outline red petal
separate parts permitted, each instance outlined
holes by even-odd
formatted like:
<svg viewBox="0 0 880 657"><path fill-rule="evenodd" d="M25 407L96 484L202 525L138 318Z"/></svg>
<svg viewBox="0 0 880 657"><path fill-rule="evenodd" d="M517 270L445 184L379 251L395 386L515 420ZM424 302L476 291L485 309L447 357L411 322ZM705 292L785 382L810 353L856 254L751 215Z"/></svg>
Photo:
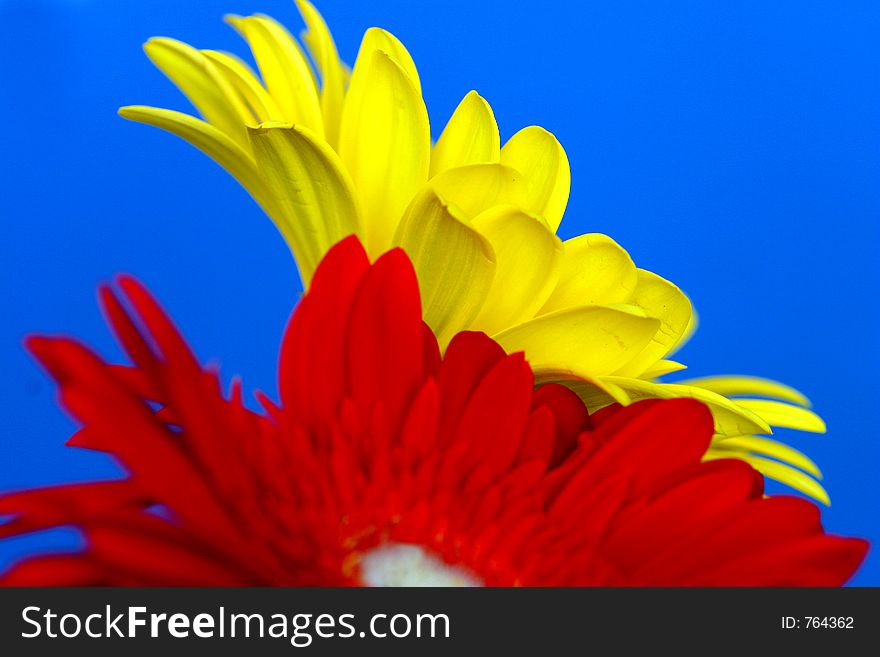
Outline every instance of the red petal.
<svg viewBox="0 0 880 657"><path fill-rule="evenodd" d="M462 332L454 336L447 348L438 379L441 396L441 414L440 447L445 447L454 437L462 412L472 393L485 375L498 361L505 357L505 353L499 345L483 333L475 332Z"/></svg>
<svg viewBox="0 0 880 657"><path fill-rule="evenodd" d="M585 430L590 428L590 419L586 408L582 400L573 392L564 386L556 384L546 384L537 389L534 396L534 408L545 406L552 410L555 420L556 432L552 454L549 466L554 468L563 458L569 454L576 444L579 435Z"/></svg>
<svg viewBox="0 0 880 657"><path fill-rule="evenodd" d="M366 274L354 300L348 325L348 334L345 354L350 395L363 418L371 417L374 406L381 400L391 426L396 431L400 424L404 410L415 394L424 378L423 329L420 300L416 275L406 254L400 249L395 249L382 256Z"/></svg>
<svg viewBox="0 0 880 657"><path fill-rule="evenodd" d="M868 542L860 539L848 539L822 534L816 534L808 538L791 543L753 551L740 555L737 559L720 563L701 574L695 572L693 577L687 577L685 583L698 586L843 586L863 562L869 546Z"/></svg>
<svg viewBox="0 0 880 657"><path fill-rule="evenodd" d="M0 577L0 586L14 587L75 586L93 586L109 583L108 572L85 555L52 555L27 559L15 565Z"/></svg>
<svg viewBox="0 0 880 657"><path fill-rule="evenodd" d="M597 480L622 471L632 472L633 495L638 494L679 468L699 462L711 441L714 431L714 423L710 412L705 405L691 399L642 400L620 410L601 424L593 433L602 444L590 459L582 476L589 476Z"/></svg>
<svg viewBox="0 0 880 657"><path fill-rule="evenodd" d="M41 530L61 525L68 525L80 523L96 515L125 508L139 508L148 505L149 500L140 493L136 485L131 480L115 481L55 486L7 494L0 497L0 515L15 515L13 519L0 525L0 538Z"/></svg>
<svg viewBox="0 0 880 657"><path fill-rule="evenodd" d="M483 378L472 394L462 412L456 440L468 444L470 448L469 458L476 463L482 462L491 466L493 475L498 476L511 466L518 452L532 404L534 377L522 354L520 353L505 358L496 364Z"/></svg>
<svg viewBox="0 0 880 657"><path fill-rule="evenodd" d="M614 561L630 572L664 552L686 551L727 517L748 502L760 498L762 490L762 477L745 462L726 459L697 464L690 468L685 468L676 473L675 483L660 491L642 505L619 518L611 535L603 547Z"/></svg>
<svg viewBox="0 0 880 657"><path fill-rule="evenodd" d="M172 508L195 526L210 531L225 533L233 529L198 470L184 451L179 440L154 418L152 411L139 399L133 397L126 387L115 380L112 371L83 346L66 339L30 338L27 343L32 352L47 368L61 386L62 404L85 425L90 443L88 447L112 453L137 477L145 493Z"/></svg>
<svg viewBox="0 0 880 657"><path fill-rule="evenodd" d="M215 549L195 541L185 533L154 517L129 515L90 526L86 530L90 555L108 571L133 578L142 585L217 586L233 586L258 581L252 572L243 569L249 561L244 552L233 559L224 559L218 551L226 546L216 544ZM251 560L253 568L263 565Z"/></svg>
<svg viewBox="0 0 880 657"><path fill-rule="evenodd" d="M319 418L334 418L345 393L346 339L353 300L370 265L367 255L356 237L348 237L330 250L317 268L309 290L292 314L283 338L279 362L279 388L282 406L295 416L313 425Z"/></svg>

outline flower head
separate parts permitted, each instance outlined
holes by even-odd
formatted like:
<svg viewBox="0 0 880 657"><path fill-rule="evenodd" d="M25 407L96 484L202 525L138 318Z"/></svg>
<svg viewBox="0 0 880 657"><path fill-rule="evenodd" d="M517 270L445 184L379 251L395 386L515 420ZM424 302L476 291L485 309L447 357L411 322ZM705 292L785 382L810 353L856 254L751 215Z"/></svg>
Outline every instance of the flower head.
<svg viewBox="0 0 880 657"><path fill-rule="evenodd" d="M349 238L329 252L287 327L279 362L280 404L263 399L265 413L245 409L239 384L224 397L216 372L203 369L169 319L142 286L128 277L118 283L134 312L129 312L110 287L100 290L107 317L134 366L109 366L85 346L66 338L31 338L28 346L59 384L62 403L83 425L70 444L111 453L129 473L125 479L13 493L0 498L0 512L13 518L0 528L2 537L59 525L73 525L84 533L88 547L79 554L41 556L20 563L0 580L5 584L334 585L450 584L477 585L839 585L849 577L865 555L865 542L825 535L815 505L794 497L763 498L761 475L737 460L700 461L713 435L712 415L702 403L688 399L642 401L625 408L612 406L590 415L577 395L557 384L534 387L533 372L521 353L509 354L483 333L464 332L454 336L442 358L434 334L424 326L416 276L403 250L392 250L372 265L356 238Z"/></svg>
<svg viewBox="0 0 880 657"><path fill-rule="evenodd" d="M571 178L566 153L553 135L538 126L524 127L502 146L492 107L474 91L466 94L433 147L419 76L409 51L391 34L376 27L366 31L352 72L341 61L323 18L307 0L296 0L308 28L302 38L317 71L315 75L304 50L283 26L265 15L227 18L249 44L261 76L232 54L198 49L169 38L151 39L144 48L152 61L181 89L206 120L168 110L141 106L121 108L122 116L169 130L199 147L235 176L274 220L290 246L306 286L326 250L348 235L359 235L373 258L396 245L407 251L417 271L426 320L445 349L453 335L463 330L485 331L508 351L525 351L539 382L561 382L578 392L592 409L647 398L695 397L713 409L717 455L741 457L765 473L827 503L817 467L805 455L764 437L774 425L824 433L825 426L802 394L785 385L752 377L715 377L670 384L657 379L685 367L669 358L687 339L697 324L689 298L673 283L636 266L626 251L606 235L588 233L563 242L556 236L568 199Z"/></svg>

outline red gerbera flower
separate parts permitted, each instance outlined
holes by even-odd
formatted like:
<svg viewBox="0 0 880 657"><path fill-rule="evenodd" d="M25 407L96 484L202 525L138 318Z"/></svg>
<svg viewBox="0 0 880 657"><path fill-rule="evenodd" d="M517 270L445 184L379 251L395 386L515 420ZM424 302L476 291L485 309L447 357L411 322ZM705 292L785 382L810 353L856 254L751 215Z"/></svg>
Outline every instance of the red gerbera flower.
<svg viewBox="0 0 880 657"><path fill-rule="evenodd" d="M61 338L31 338L27 345L60 385L61 402L84 426L70 444L111 453L130 473L124 480L70 485L11 494L0 499L0 514L12 514L0 537L71 524L83 532L88 545L82 553L33 557L10 569L5 584L232 585L470 584L511 585L840 585L853 573L865 555L866 542L825 535L815 505L792 497L763 498L761 476L740 460L700 462L714 430L709 410L693 400L646 401L589 415L577 396L557 384L535 389L532 372L521 354L508 355L483 333L459 333L441 359L434 336L423 323L415 273L402 250L391 251L371 266L359 242L350 237L329 252L291 320L283 342L279 369L280 405L262 398L265 414L245 409L238 384L227 399L214 372L202 368L160 307L137 281L124 277L118 284L136 313L130 315L109 287L101 290L104 309L134 367L110 366L78 342Z"/></svg>

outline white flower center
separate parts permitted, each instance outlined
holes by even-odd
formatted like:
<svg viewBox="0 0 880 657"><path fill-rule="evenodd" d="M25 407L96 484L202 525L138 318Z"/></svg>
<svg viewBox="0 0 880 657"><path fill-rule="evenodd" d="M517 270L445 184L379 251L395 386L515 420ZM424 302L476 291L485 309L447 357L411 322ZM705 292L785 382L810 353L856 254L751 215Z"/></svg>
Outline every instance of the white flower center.
<svg viewBox="0 0 880 657"><path fill-rule="evenodd" d="M450 565L428 553L420 546L411 544L389 543L377 547L365 553L360 562L361 578L365 586L376 587L476 587L484 584L472 573L463 567Z"/></svg>

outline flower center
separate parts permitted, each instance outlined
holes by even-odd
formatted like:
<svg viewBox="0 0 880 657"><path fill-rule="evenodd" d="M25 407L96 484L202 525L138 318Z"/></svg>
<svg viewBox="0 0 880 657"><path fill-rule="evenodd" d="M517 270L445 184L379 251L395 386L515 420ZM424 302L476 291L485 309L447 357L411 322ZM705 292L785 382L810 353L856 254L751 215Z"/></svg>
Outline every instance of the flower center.
<svg viewBox="0 0 880 657"><path fill-rule="evenodd" d="M448 564L428 553L421 546L410 544L388 543L379 546L365 553L360 562L361 579L365 586L376 587L476 587L484 585L475 575L465 568Z"/></svg>

